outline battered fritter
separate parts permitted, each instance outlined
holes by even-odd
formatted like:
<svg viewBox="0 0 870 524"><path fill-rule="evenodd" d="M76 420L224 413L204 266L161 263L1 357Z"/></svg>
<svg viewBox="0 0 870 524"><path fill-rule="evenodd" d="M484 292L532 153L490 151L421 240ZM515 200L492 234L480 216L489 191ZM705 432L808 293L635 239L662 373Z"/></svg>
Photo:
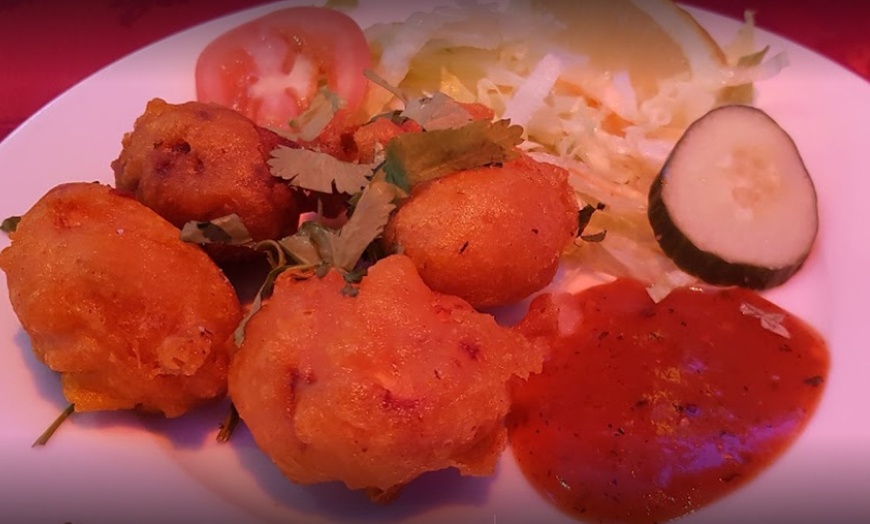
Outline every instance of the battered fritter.
<svg viewBox="0 0 870 524"><path fill-rule="evenodd" d="M299 219L302 194L271 174L267 162L273 149L280 145L299 147L294 143L258 126L242 114L221 106L196 102L170 104L160 99L148 102L145 112L136 121L133 130L123 137L121 154L112 164L117 188L131 190L139 200L179 228L191 220L201 221L210 220L234 213L239 216L255 240L276 239L295 231ZM226 259L234 249L221 251Z"/></svg>
<svg viewBox="0 0 870 524"><path fill-rule="evenodd" d="M424 472L453 467L467 475L490 475L506 443L503 419L509 408L508 379L540 371L544 351L514 331L497 325L491 316L478 313L465 300L431 291L421 280L409 258L395 254L376 263L353 292L335 269L322 278L314 277L300 281L285 272L278 279L271 299L248 323L244 342L233 361L229 376L229 394L258 445L290 480L304 484L339 480L352 489L364 489L375 500L389 499L404 485Z"/></svg>
<svg viewBox="0 0 870 524"><path fill-rule="evenodd" d="M30 340L35 357L60 374L63 393L78 411L137 409L175 417L208 400L225 394L228 363L234 350L231 335L240 320L240 306L234 290L214 263L199 247L179 240L179 230L127 194L100 184L70 182L51 189L22 218L11 238L13 243L0 254L0 267L6 274L11 304Z"/></svg>
<svg viewBox="0 0 870 524"><path fill-rule="evenodd" d="M555 275L561 253L575 236L578 225L578 205L565 170L523 156L500 166L489 166L457 172L416 186L410 197L394 214L384 233L387 246L411 258L423 279L433 290L462 297L476 307L482 308L514 303L545 287Z"/></svg>

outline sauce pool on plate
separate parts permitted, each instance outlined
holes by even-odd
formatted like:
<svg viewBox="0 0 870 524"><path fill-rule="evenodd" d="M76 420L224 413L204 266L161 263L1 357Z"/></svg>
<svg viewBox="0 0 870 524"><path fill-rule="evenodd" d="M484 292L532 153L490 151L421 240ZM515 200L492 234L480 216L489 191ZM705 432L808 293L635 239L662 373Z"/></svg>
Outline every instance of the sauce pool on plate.
<svg viewBox="0 0 870 524"><path fill-rule="evenodd" d="M564 512L584 520L637 523L665 521L689 513L735 490L772 463L800 433L818 404L829 368L828 349L819 335L805 323L751 291L735 288L712 291L681 289L654 305L640 282L619 280L574 294L546 295L536 298L518 328L530 337L546 339L553 351L541 374L516 382L512 390L514 407L509 419L510 443L521 470L536 488Z"/></svg>

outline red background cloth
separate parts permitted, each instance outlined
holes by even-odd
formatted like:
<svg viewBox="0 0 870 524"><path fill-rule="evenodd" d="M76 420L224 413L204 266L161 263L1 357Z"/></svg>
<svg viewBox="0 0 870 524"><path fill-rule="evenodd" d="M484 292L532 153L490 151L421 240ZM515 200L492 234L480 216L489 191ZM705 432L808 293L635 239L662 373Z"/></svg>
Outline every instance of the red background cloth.
<svg viewBox="0 0 870 524"><path fill-rule="evenodd" d="M269 1L261 0L3 0L0 4L0 141L27 118L66 89L115 60L152 42L206 20ZM683 3L700 7L741 20L745 9L755 9L757 25L786 37L828 57L870 80L870 0L803 0L799 1L767 0L687 0Z"/></svg>

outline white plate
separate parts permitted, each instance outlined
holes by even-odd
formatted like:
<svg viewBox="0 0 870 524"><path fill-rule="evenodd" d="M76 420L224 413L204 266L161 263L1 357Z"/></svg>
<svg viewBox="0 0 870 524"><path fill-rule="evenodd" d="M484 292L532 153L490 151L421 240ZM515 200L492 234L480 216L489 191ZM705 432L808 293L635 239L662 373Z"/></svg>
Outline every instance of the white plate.
<svg viewBox="0 0 870 524"><path fill-rule="evenodd" d="M28 340L5 298L0 301L0 520L7 522L212 522L421 522L573 522L539 497L520 475L510 453L505 454L494 477L470 480L448 472L433 473L412 484L397 502L387 507L376 506L336 485L298 487L285 480L259 452L243 428L229 445L217 445L213 438L225 406L203 410L177 421L147 419L128 413L102 413L74 416L46 448L31 449L30 444L65 406L56 376L33 359ZM782 459L745 488L686 518L686 522L735 521L847 522L870 521L870 420L865 403L870 399L870 357L866 349L868 315L862 311L870 294L870 164L866 159L870 142L870 84L824 58L769 33L759 32L759 40L787 53L792 64L775 78L760 85L759 103L793 135L817 184L822 221L818 246L802 273L768 297L815 325L829 341L833 364L821 407L804 433ZM0 144L0 217L22 213L54 184L73 180L113 181L109 164L120 152L120 139L153 96L177 103L195 98L192 73L197 54L211 38L231 27L275 8L264 6L210 22L157 43L102 70L49 104ZM415 6L387 0L353 11L361 25L405 17ZM720 42L734 34L738 23L703 11L691 10ZM0 248L9 244L5 235L0 235Z"/></svg>

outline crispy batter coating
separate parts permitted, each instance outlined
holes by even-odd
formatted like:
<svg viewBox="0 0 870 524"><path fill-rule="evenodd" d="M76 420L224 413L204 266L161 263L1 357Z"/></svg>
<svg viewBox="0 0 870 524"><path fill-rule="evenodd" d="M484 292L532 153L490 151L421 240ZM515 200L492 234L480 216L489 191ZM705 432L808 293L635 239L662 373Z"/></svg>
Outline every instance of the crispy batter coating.
<svg viewBox="0 0 870 524"><path fill-rule="evenodd" d="M145 112L136 120L133 131L125 134L120 155L112 164L117 187L134 192L137 198L179 228L191 220L210 220L233 213L238 214L255 240L276 239L293 232L298 224L300 192L293 190L282 180L272 176L267 163L271 150L279 145L296 146L296 144L258 126L254 122L237 112L217 105L194 102L171 104L155 98L147 104Z"/></svg>
<svg viewBox="0 0 870 524"><path fill-rule="evenodd" d="M506 383L513 377L540 371L544 351L514 331L496 324L491 316L479 313L462 299L433 292L421 280L409 258L394 254L372 266L354 296L342 292L346 282L334 270L321 279L314 277L299 282L286 272L278 278L273 296L248 324L244 343L232 362L229 377L230 396L259 446L290 480L303 484L340 480L352 489L366 489L373 500L388 498L405 484L424 472L452 467L467 475L490 475L506 443L503 419L510 407Z"/></svg>
<svg viewBox="0 0 870 524"><path fill-rule="evenodd" d="M413 260L424 281L434 290L459 296L479 308L509 304L524 298L546 286L554 278L561 252L576 235L578 206L564 169L523 157L502 165L462 171L414 187L411 196L393 216L384 233L385 242L393 249L399 249Z"/></svg>
<svg viewBox="0 0 870 524"><path fill-rule="evenodd" d="M208 400L225 394L226 374L234 346L230 337L241 317L238 297L222 273L199 247L179 241L179 230L128 195L100 184L68 183L51 189L23 216L9 246L0 253L0 267L6 274L11 304L30 339L37 358L60 374L64 396L80 411L127 409L134 408L175 417Z"/></svg>

